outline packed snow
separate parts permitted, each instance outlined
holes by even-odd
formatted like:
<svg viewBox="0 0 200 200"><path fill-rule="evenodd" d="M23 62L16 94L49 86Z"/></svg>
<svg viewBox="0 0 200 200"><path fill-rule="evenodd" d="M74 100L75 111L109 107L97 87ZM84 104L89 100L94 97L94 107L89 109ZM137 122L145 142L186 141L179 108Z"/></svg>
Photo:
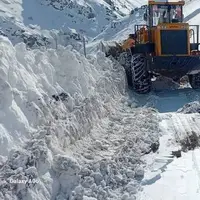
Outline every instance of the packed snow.
<svg viewBox="0 0 200 200"><path fill-rule="evenodd" d="M145 176L142 182L143 187L143 191L138 193L137 196L137 200L157 200L164 199L190 200L194 199L196 200L200 198L199 189L200 174L199 167L200 166L199 159L200 155L199 146L200 115L196 113L187 114L179 113L167 113L159 114L161 119L159 127L162 131L160 139L160 147L155 155L147 156L143 158L148 164L145 171L146 171Z"/></svg>

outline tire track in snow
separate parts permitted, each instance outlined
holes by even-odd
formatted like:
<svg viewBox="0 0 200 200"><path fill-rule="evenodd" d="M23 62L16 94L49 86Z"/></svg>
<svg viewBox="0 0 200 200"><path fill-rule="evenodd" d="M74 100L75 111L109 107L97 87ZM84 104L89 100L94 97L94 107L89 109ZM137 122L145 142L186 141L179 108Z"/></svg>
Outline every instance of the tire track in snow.
<svg viewBox="0 0 200 200"><path fill-rule="evenodd" d="M199 197L200 189L200 182L199 153L198 155L199 150L190 151L182 154L181 158L175 159L168 164L166 158L162 155L166 155L178 147L172 142L175 140L179 143L188 138L190 145L193 141L189 138L195 133L199 138L200 130L200 115L196 113L191 114L175 113L162 113L160 115L161 119L160 126L163 133L160 142L160 147L158 153L158 155L154 155L151 161L150 167L144 180L143 187L144 191L138 194L138 200L147 200L145 199L153 200L168 199L172 198L181 199L188 199L191 194L192 199L200 199L194 197ZM151 191L157 188L164 190L160 194L156 195ZM163 159L163 164L159 163L158 157ZM174 191L173 187L177 187L176 191ZM170 179L175 179L170 182ZM177 178L170 178L174 176ZM164 171L161 170L164 168ZM164 162L166 163L164 166Z"/></svg>
<svg viewBox="0 0 200 200"><path fill-rule="evenodd" d="M174 133L175 138L180 142L188 138L189 142L190 140L190 135L191 137L194 133L197 137L199 137L200 129L200 125L199 127L200 122L199 118L199 114L185 114L173 113L170 122L173 124L174 130L172 130Z"/></svg>
<svg viewBox="0 0 200 200"><path fill-rule="evenodd" d="M199 138L200 128L200 121L199 114L189 114L175 113L172 113L168 114L160 114L161 120L160 126L161 132L163 132L162 137L160 141L160 145L159 152L161 152L159 156L158 154L155 159L154 157L154 162L158 164L158 160L162 159L165 164L165 169L169 163L167 163L167 155L170 155L172 151L180 149L179 145L177 147L177 144L181 144L184 140L188 140L190 145L192 144L192 140L191 142L190 137L191 136L195 133ZM158 171L158 169L156 166L156 171ZM160 164L159 166L162 168Z"/></svg>

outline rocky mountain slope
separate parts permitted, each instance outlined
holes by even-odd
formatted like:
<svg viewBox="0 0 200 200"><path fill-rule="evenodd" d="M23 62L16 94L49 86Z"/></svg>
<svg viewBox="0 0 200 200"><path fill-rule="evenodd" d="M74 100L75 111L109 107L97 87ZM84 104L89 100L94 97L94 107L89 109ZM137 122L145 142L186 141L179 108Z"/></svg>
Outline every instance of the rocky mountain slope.
<svg viewBox="0 0 200 200"><path fill-rule="evenodd" d="M61 44L65 46L71 44L77 49L80 49L82 35L86 37L88 40L100 34L114 20L122 19L126 15L130 13L136 6L140 6L145 1L121 0L45 0L31 0L27 1L23 0L4 0L0 2L0 34L6 36L15 44L22 41L26 43L31 48L40 46L51 47L56 47L56 45Z"/></svg>

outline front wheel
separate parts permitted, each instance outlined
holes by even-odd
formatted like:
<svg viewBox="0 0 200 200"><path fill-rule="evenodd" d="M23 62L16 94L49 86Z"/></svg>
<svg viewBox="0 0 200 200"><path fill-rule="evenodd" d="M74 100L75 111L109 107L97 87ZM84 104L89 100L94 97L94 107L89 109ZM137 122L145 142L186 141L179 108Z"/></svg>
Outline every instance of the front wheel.
<svg viewBox="0 0 200 200"><path fill-rule="evenodd" d="M133 54L131 63L132 79L133 87L134 91L140 94L145 94L150 92L151 90L152 83L151 82L151 77L148 71L147 70L146 66L147 62L145 57L143 55L139 54L135 55L134 56Z"/></svg>
<svg viewBox="0 0 200 200"><path fill-rule="evenodd" d="M130 50L128 50L120 54L119 58L118 59L119 63L124 67L127 79L128 86L131 87L133 86L132 79L131 63L132 55Z"/></svg>

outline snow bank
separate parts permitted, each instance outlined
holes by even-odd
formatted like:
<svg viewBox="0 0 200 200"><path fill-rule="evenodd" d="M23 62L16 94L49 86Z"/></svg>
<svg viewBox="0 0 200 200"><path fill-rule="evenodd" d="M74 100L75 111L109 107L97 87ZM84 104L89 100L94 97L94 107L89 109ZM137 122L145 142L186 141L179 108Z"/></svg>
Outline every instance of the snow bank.
<svg viewBox="0 0 200 200"><path fill-rule="evenodd" d="M104 54L99 53L95 56L88 56L88 60L81 55L69 46L66 48L61 47L56 51L51 49L44 52L37 50L27 51L24 44L19 44L14 47L8 39L0 36L0 52L1 56L0 83L1 92L0 93L0 107L1 105L0 125L1 155L3 160L4 156L8 156L8 159L1 169L1 177L5 177L3 184L9 184L9 176L14 173L13 179L19 174L21 178L27 179L28 175L26 171L32 171L33 166L37 166L36 175L44 175L49 168L52 158L52 154L64 154L64 150L68 145L72 144L78 139L89 133L94 123L109 113L109 106L115 105L115 101L120 99L125 92L125 81L124 72L121 66L117 65L114 66L112 62L104 57ZM5 199L6 191L2 190L1 199ZM17 149L9 154L11 148ZM8 191L12 192L12 187ZM42 199L39 195L37 199ZM16 192L20 193L21 189Z"/></svg>
<svg viewBox="0 0 200 200"><path fill-rule="evenodd" d="M27 51L24 44L13 46L7 38L0 37L1 68L0 73L0 100L1 111L0 120L0 138L1 142L0 157L0 188L0 199L17 199L28 200L55 199L60 200L69 199L73 200L102 199L122 199L134 198L135 192L140 189L138 181L143 177L144 172L140 160L141 155L150 152L152 143L156 142L158 133L157 126L157 114L151 110L133 109L126 104L125 89L126 83L123 68L118 64L108 59L100 52L95 56L90 55L86 58L70 47L60 47L56 50L50 49L46 51L35 50ZM142 120L148 115L148 120Z"/></svg>
<svg viewBox="0 0 200 200"><path fill-rule="evenodd" d="M77 132L81 132L80 137L88 132L83 131L81 126L87 126L92 120L96 120L107 114L106 111L104 101L112 100L114 97L118 97L125 92L125 79L121 65L114 68L112 62L106 59L102 53L98 53L97 56L91 56L87 59L69 47L67 48L60 47L58 51L50 50L44 52L36 50L32 51L27 51L24 44L19 44L13 47L10 41L3 37L0 37L0 42L1 66L0 73L1 103L1 131L7 134L2 134L2 144L7 148L3 148L5 152L1 151L1 155L6 155L10 145L14 146L32 136L39 126L50 123L57 123L57 119L61 117L66 120L68 128L74 132L73 138L78 137ZM71 115L69 120L64 113ZM83 116L87 114L87 119ZM79 121L78 125L75 121Z"/></svg>

